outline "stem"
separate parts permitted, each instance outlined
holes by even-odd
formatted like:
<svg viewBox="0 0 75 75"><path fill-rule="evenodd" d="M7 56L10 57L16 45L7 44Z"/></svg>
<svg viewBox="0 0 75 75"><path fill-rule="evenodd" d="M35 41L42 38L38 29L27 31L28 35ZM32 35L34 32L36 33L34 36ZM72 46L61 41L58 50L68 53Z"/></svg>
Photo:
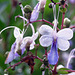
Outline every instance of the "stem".
<svg viewBox="0 0 75 75"><path fill-rule="evenodd" d="M12 65L5 70L7 70L12 67L13 67L17 66L22 63L21 61L17 63L13 65Z"/></svg>
<svg viewBox="0 0 75 75"><path fill-rule="evenodd" d="M47 48L45 48L45 53L47 59Z"/></svg>
<svg viewBox="0 0 75 75"><path fill-rule="evenodd" d="M37 59L39 59L42 63L43 61L43 60L37 56L33 56Z"/></svg>
<svg viewBox="0 0 75 75"><path fill-rule="evenodd" d="M75 72L75 70L65 70L68 72Z"/></svg>
<svg viewBox="0 0 75 75"><path fill-rule="evenodd" d="M63 29L64 23L64 19L65 13L62 13L62 22L61 29Z"/></svg>
<svg viewBox="0 0 75 75"><path fill-rule="evenodd" d="M72 29L73 28L75 28L75 26L70 26L72 27L68 27Z"/></svg>

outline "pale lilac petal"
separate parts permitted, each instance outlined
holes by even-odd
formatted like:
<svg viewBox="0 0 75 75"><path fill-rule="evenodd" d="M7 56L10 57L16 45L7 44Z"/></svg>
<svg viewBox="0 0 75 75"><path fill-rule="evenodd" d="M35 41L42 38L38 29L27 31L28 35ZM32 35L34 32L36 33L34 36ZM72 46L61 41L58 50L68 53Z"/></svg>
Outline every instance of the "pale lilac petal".
<svg viewBox="0 0 75 75"><path fill-rule="evenodd" d="M15 53L14 55L14 59L20 56L18 53Z"/></svg>
<svg viewBox="0 0 75 75"><path fill-rule="evenodd" d="M63 51L65 51L69 49L70 45L69 41L61 39L59 39L57 40L58 44L58 48Z"/></svg>
<svg viewBox="0 0 75 75"><path fill-rule="evenodd" d="M20 50L22 50L22 55L23 55L26 49L24 48Z"/></svg>
<svg viewBox="0 0 75 75"><path fill-rule="evenodd" d="M42 35L48 35L52 36L53 30L50 26L46 25L42 25L39 29L39 33Z"/></svg>
<svg viewBox="0 0 75 75"><path fill-rule="evenodd" d="M32 50L34 48L35 42L33 41L30 46L30 50Z"/></svg>
<svg viewBox="0 0 75 75"><path fill-rule="evenodd" d="M39 40L41 45L41 46L46 47L50 46L52 43L53 38L47 35L42 35L44 36L41 36Z"/></svg>
<svg viewBox="0 0 75 75"><path fill-rule="evenodd" d="M38 37L38 32L36 32L32 37L33 40L36 40Z"/></svg>
<svg viewBox="0 0 75 75"><path fill-rule="evenodd" d="M38 10L39 2L34 8L33 12L31 14L30 22L35 21L36 21L39 15L39 12L36 10Z"/></svg>
<svg viewBox="0 0 75 75"><path fill-rule="evenodd" d="M20 29L16 27L15 26L14 33L14 37L16 38L20 36Z"/></svg>
<svg viewBox="0 0 75 75"><path fill-rule="evenodd" d="M57 64L59 56L58 57L57 45L57 41L53 41L51 46L51 50L49 54L48 55L48 60L49 64L53 65Z"/></svg>
<svg viewBox="0 0 75 75"><path fill-rule="evenodd" d="M10 51L6 59L5 64L7 64L11 62L14 58L14 53L11 51Z"/></svg>
<svg viewBox="0 0 75 75"><path fill-rule="evenodd" d="M57 33L58 38L61 38L66 40L70 40L73 36L73 32L70 28L66 28L61 30Z"/></svg>
<svg viewBox="0 0 75 75"><path fill-rule="evenodd" d="M13 53L16 47L16 42L14 42L11 47L11 50Z"/></svg>

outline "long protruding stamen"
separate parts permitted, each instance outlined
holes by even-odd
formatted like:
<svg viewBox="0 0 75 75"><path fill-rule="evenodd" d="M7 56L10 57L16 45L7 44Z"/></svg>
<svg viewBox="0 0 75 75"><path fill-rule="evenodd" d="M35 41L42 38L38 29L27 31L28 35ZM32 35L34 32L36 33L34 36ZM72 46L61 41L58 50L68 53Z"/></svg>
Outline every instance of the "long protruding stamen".
<svg viewBox="0 0 75 75"><path fill-rule="evenodd" d="M33 25L31 23L30 25L34 36L35 33L35 30Z"/></svg>
<svg viewBox="0 0 75 75"><path fill-rule="evenodd" d="M59 17L60 6L59 7L57 19L57 22Z"/></svg>
<svg viewBox="0 0 75 75"><path fill-rule="evenodd" d="M57 26L57 22L56 17L56 5L53 6L53 7L54 19L54 27L53 28L56 33L57 28L56 30Z"/></svg>
<svg viewBox="0 0 75 75"><path fill-rule="evenodd" d="M69 64L72 58L75 58L75 54L74 56L75 52L75 49L74 49L70 52L68 62L67 61L67 66L65 67L69 68Z"/></svg>
<svg viewBox="0 0 75 75"><path fill-rule="evenodd" d="M11 26L7 27L0 31L0 34L7 29L11 28L15 28L17 26ZM22 32L20 29L19 30Z"/></svg>

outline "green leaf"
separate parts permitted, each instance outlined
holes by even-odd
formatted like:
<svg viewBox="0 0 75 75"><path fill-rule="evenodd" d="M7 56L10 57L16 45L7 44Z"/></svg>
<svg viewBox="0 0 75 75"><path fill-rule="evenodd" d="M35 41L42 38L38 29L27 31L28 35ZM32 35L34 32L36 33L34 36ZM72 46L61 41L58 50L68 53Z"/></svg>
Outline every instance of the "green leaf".
<svg viewBox="0 0 75 75"><path fill-rule="evenodd" d="M67 68L61 68L58 70L58 74L68 74L67 70L70 70Z"/></svg>

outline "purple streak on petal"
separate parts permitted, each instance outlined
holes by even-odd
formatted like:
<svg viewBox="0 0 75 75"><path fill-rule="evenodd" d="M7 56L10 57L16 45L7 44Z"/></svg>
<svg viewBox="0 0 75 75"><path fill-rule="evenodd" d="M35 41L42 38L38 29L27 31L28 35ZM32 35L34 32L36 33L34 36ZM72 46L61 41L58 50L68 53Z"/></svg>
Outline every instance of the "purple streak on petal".
<svg viewBox="0 0 75 75"><path fill-rule="evenodd" d="M38 9L39 3L37 3L37 4L34 8L33 12L31 14L30 22L35 21L36 21L39 15L39 11L37 11Z"/></svg>
<svg viewBox="0 0 75 75"><path fill-rule="evenodd" d="M8 55L6 59L5 64L7 64L11 62L12 60L13 62L14 56L14 51L16 44L17 43L14 43L11 48L11 50Z"/></svg>
<svg viewBox="0 0 75 75"><path fill-rule="evenodd" d="M58 57L59 59L57 48L57 41L54 41L54 39L51 46L51 50L49 54L48 55L48 60L49 64L54 65L58 62Z"/></svg>

